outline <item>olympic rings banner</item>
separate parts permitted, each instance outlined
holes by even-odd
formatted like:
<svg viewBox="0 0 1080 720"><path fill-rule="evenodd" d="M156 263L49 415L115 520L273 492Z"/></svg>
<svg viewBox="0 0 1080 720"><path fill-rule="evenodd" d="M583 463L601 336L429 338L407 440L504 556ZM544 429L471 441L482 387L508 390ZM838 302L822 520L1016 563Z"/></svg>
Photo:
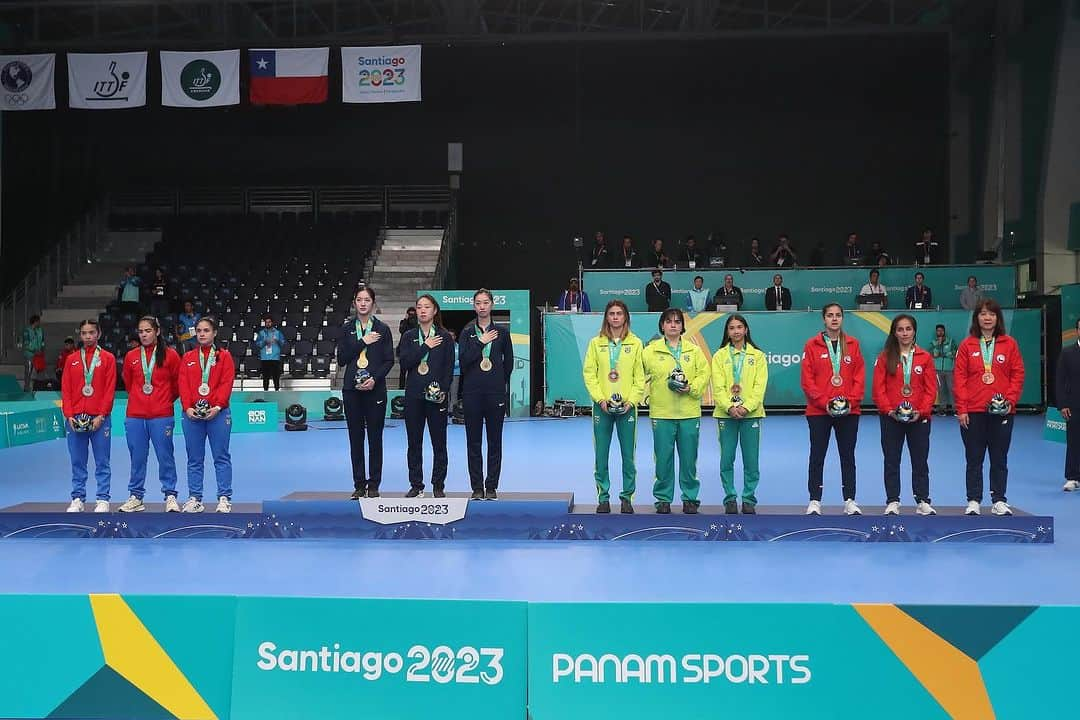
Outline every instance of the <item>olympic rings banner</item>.
<svg viewBox="0 0 1080 720"><path fill-rule="evenodd" d="M342 98L345 103L419 102L421 98L421 45L404 46L362 47L341 47L342 73Z"/></svg>
<svg viewBox="0 0 1080 720"><path fill-rule="evenodd" d="M765 352L769 367L769 380L765 400L767 407L805 407L805 397L800 385L800 364L803 347L807 339L822 330L821 312L762 312L745 313L754 343ZM586 314L544 313L545 404L549 405L558 399L573 399L577 405L590 406L591 401L585 388L581 370L589 340L600 331L602 312ZM1040 310L1004 310L1007 333L1016 339L1022 350L1026 372L1020 405L1033 406L1042 404L1042 322ZM871 386L874 359L881 352L893 316L904 311L860 312L852 311L845 314L844 331L859 341L866 364L866 391L863 404L872 407ZM948 335L958 342L968 335L972 314L962 310L912 312L918 324L917 342L929 348L936 323L944 324ZM686 337L711 357L721 345L727 313L701 313L688 319ZM631 329L646 343L658 335L659 313L631 312ZM711 389L703 397L703 406L713 406Z"/></svg>
<svg viewBox="0 0 1080 720"><path fill-rule="evenodd" d="M0 55L0 111L47 110L55 109L55 90L54 86L55 54L36 54L32 55Z"/></svg>
<svg viewBox="0 0 1080 720"><path fill-rule="evenodd" d="M781 273L784 285L792 292L792 310L811 308L818 309L831 302L838 302L844 307L854 307L858 293L867 280L870 268L862 267L813 269L757 269L741 272L737 269L664 271L664 280L672 286L672 307L686 308L687 295L695 276L701 275L711 297L723 284L725 274L733 274L734 285L741 289L744 299L743 310L765 310L765 292L773 283L773 275ZM903 309L906 289L914 284L914 273L924 273L925 284L932 292L932 306L947 309L960 309L960 292L967 284L968 277L974 275L985 295L994 298L1005 307L1014 307L1017 290L1015 267L1000 265L911 267L891 266L879 268L881 284L887 289L890 309ZM644 288L651 282L650 269L624 271L585 271L583 277L584 290L588 292L594 309L602 309L608 300L617 297L625 301L631 311L646 311Z"/></svg>

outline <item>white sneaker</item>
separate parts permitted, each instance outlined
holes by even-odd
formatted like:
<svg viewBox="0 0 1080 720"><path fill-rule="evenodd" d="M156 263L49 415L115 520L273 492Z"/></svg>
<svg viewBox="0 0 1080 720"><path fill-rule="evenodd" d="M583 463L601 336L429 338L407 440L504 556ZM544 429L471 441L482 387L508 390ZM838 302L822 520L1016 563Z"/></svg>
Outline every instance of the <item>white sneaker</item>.
<svg viewBox="0 0 1080 720"><path fill-rule="evenodd" d="M97 500L95 506L94 513L106 513L110 512L110 505L108 501L104 500Z"/></svg>
<svg viewBox="0 0 1080 720"><path fill-rule="evenodd" d="M118 509L121 512L138 512L146 510L142 499L137 497L138 496L131 495L127 501L121 505Z"/></svg>
<svg viewBox="0 0 1080 720"><path fill-rule="evenodd" d="M900 515L900 503L896 501L888 502L883 515Z"/></svg>
<svg viewBox="0 0 1080 720"><path fill-rule="evenodd" d="M222 513L231 513L232 506L231 502L229 498L224 496L220 496L218 504L215 512Z"/></svg>
<svg viewBox="0 0 1080 720"><path fill-rule="evenodd" d="M189 513L200 513L204 511L204 506L200 499L190 497L185 503L182 509L182 512Z"/></svg>
<svg viewBox="0 0 1080 720"><path fill-rule="evenodd" d="M992 504L991 509L991 514L999 516L1013 515L1011 508L1003 501L997 501Z"/></svg>
<svg viewBox="0 0 1080 720"><path fill-rule="evenodd" d="M1080 490L1080 481L1072 480L1064 482L1063 489L1066 492L1070 492Z"/></svg>
<svg viewBox="0 0 1080 720"><path fill-rule="evenodd" d="M936 511L928 502L922 501L917 504L916 513L919 515L929 516L930 515L937 515Z"/></svg>
<svg viewBox="0 0 1080 720"><path fill-rule="evenodd" d="M84 508L84 501L79 498L73 498L66 511L66 512L73 513L83 512Z"/></svg>
<svg viewBox="0 0 1080 720"><path fill-rule="evenodd" d="M844 501L844 515L860 515L862 514L861 510L858 506L853 499L848 499Z"/></svg>
<svg viewBox="0 0 1080 720"><path fill-rule="evenodd" d="M972 500L967 502L967 506L965 511L965 515L972 516L976 516L980 515L980 507L977 501Z"/></svg>
<svg viewBox="0 0 1080 720"><path fill-rule="evenodd" d="M175 495L166 496L165 503L165 512L180 512L181 509Z"/></svg>
<svg viewBox="0 0 1080 720"><path fill-rule="evenodd" d="M806 515L821 515L821 502L817 500L811 500L809 503L805 512Z"/></svg>

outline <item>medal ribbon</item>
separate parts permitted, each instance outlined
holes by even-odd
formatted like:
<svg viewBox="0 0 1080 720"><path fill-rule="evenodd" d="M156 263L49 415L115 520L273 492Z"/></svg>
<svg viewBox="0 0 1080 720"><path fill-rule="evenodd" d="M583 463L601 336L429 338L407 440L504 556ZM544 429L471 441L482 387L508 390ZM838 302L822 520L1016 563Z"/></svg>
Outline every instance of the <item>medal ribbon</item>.
<svg viewBox="0 0 1080 720"><path fill-rule="evenodd" d="M424 331L418 327L418 335L417 344L423 345L426 340L431 337L436 337L437 332L433 323L430 329L430 335L425 336ZM425 364L428 360L430 348L423 356L420 362Z"/></svg>
<svg viewBox="0 0 1080 720"><path fill-rule="evenodd" d="M833 371L834 376L841 376L841 351L839 339L835 344L835 351L834 348L834 343L829 339L827 335L823 333L823 338L827 347Z"/></svg>
<svg viewBox="0 0 1080 720"><path fill-rule="evenodd" d="M209 378L216 354L216 350L212 345L208 353L205 357L201 350L198 353L200 368L202 372L202 384L207 385L209 384Z"/></svg>
<svg viewBox="0 0 1080 720"><path fill-rule="evenodd" d="M623 340L615 341L609 339L609 357L610 371L615 372L620 350Z"/></svg>
<svg viewBox="0 0 1080 720"><path fill-rule="evenodd" d="M741 375L746 355L745 351L736 351L734 347L729 344L729 354L731 359L733 376L733 384L737 385L741 385Z"/></svg>
<svg viewBox="0 0 1080 720"><path fill-rule="evenodd" d="M988 373L992 371L992 365L994 350L996 343L996 338L992 338L989 340L983 340L980 346L982 356L984 372Z"/></svg>
<svg viewBox="0 0 1080 720"><path fill-rule="evenodd" d="M911 386L911 377L913 364L914 350L914 346L909 354L901 354L901 361L903 372L903 380L904 386L909 387Z"/></svg>
<svg viewBox="0 0 1080 720"><path fill-rule="evenodd" d="M357 340L362 342L363 337L374 327L374 317L373 315L367 328L366 329L358 318L355 322L355 329ZM366 357L367 346L362 344L362 348L360 352L360 357Z"/></svg>
<svg viewBox="0 0 1080 720"><path fill-rule="evenodd" d="M665 341L665 345L675 362L675 369L681 371L681 338L674 347L669 344Z"/></svg>
<svg viewBox="0 0 1080 720"><path fill-rule="evenodd" d="M482 354L484 359L490 359L492 343L483 344L481 341L482 349ZM474 329L477 340L480 341L480 338L483 333L480 328L478 324L474 325Z"/></svg>
<svg viewBox="0 0 1080 720"><path fill-rule="evenodd" d="M152 364L146 359L145 348L140 348L140 358L145 384L151 384L152 376ZM151 352L151 359L153 356L153 349ZM156 345L154 347L156 350Z"/></svg>
<svg viewBox="0 0 1080 720"><path fill-rule="evenodd" d="M95 346L91 362L88 365L86 358L86 351L84 347L80 350L83 366L84 382L85 386L91 386L96 366L100 363L100 346Z"/></svg>

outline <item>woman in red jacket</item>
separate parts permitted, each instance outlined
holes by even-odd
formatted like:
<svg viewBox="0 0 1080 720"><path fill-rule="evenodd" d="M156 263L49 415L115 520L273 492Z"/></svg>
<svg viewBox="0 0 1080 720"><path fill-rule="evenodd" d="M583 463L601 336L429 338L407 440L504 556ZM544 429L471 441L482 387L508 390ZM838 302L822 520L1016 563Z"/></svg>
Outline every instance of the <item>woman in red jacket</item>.
<svg viewBox="0 0 1080 720"><path fill-rule="evenodd" d="M823 468L831 431L835 431L838 451L840 458L845 515L858 515L862 512L855 502L856 483L855 447L857 439L861 400L865 389L865 366L858 341L842 333L843 310L839 304L832 303L823 307L824 332L809 339L805 344L801 365L801 385L807 399L806 416L809 428L810 444L808 487L810 499L806 514L820 515L823 489Z"/></svg>
<svg viewBox="0 0 1080 720"><path fill-rule="evenodd" d="M915 344L917 325L915 318L907 314L899 314L893 318L883 351L874 362L872 395L879 412L882 451L884 456L884 479L887 503L884 515L900 515L900 460L906 440L912 468L912 487L918 515L937 515L930 503L928 459L931 415L936 392L936 376L932 355Z"/></svg>
<svg viewBox="0 0 1080 720"><path fill-rule="evenodd" d="M1022 390L1025 372L1021 352L1016 341L1006 334L1002 309L993 299L982 299L973 312L970 333L958 346L954 367L954 391L956 408L966 455L967 515L979 515L983 493L982 473L984 457L989 451L990 469L991 512L995 515L1012 515L1006 496L1008 475L1007 458L1014 423L1015 409Z"/></svg>
<svg viewBox="0 0 1080 720"><path fill-rule="evenodd" d="M137 330L140 346L126 353L121 374L128 392L127 414L125 421L126 438L131 460L131 472L128 489L130 498L118 508L122 512L137 512L146 509L143 502L149 448L152 442L158 463L159 477L164 495L166 512L180 512L180 507L177 501L177 476L175 464L173 438L174 420L173 405L178 396L179 355L162 341L159 321L154 316L145 316L139 320Z"/></svg>
<svg viewBox="0 0 1080 720"><path fill-rule="evenodd" d="M93 449L97 487L95 512L102 513L108 512L111 486L111 425L110 414L113 407L116 383L116 361L114 356L97 345L100 331L97 319L87 319L80 322L80 336L83 346L81 350L70 355L63 373L61 387L62 411L68 425L67 443L72 465L72 500L66 512L83 512L86 494L87 468L89 448Z"/></svg>
<svg viewBox="0 0 1080 720"><path fill-rule="evenodd" d="M183 512L201 512L205 509L202 502L205 449L208 440L211 449L217 482L218 512L231 512L232 472L229 444L231 432L231 417L229 405L235 373L235 364L228 350L215 348L214 343L217 332L217 321L210 317L202 317L195 326L196 348L186 353L182 359L179 377L179 391L183 416L182 422L188 459L187 465L189 496L183 507Z"/></svg>

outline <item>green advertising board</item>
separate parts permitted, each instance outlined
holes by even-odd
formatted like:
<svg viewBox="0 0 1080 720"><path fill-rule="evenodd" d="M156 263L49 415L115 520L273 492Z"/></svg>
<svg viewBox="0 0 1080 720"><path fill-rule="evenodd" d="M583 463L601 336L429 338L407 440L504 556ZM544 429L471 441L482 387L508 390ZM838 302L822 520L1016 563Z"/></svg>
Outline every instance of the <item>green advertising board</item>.
<svg viewBox="0 0 1080 720"><path fill-rule="evenodd" d="M1069 284L1061 286L1061 336L1062 346L1075 342L1079 339L1076 330L1077 323L1080 319L1080 284Z"/></svg>
<svg viewBox="0 0 1080 720"><path fill-rule="evenodd" d="M0 403L0 447L15 447L65 437L64 419L60 409L53 403L31 400Z"/></svg>
<svg viewBox="0 0 1080 720"><path fill-rule="evenodd" d="M805 340L822 330L821 312L757 312L745 314L755 343L765 352L769 367L769 380L765 400L768 407L805 407L805 399L800 382L800 366ZM600 331L602 313L578 314L544 313L545 404L550 405L559 399L568 399L583 407L591 404L581 373L588 342ZM1042 404L1042 341L1041 310L1004 310L1007 332L1016 339L1023 351L1026 373L1020 404L1033 407ZM882 349L892 319L899 311L849 312L845 314L844 331L859 341L866 364L866 388L864 403L871 404L872 367L875 357ZM972 314L961 310L923 311L915 313L918 325L917 339L920 345L928 348L937 323L944 324L949 335L958 341L968 334ZM685 336L711 357L720 346L727 313L701 313L688 320ZM658 335L659 313L632 313L630 329L646 343ZM703 406L713 405L711 390L703 398Z"/></svg>
<svg viewBox="0 0 1080 720"><path fill-rule="evenodd" d="M1043 436L1044 440L1065 444L1066 442L1066 421L1057 408L1052 407L1048 407L1046 411Z"/></svg>
<svg viewBox="0 0 1080 720"><path fill-rule="evenodd" d="M664 279L672 288L672 307L686 308L687 295L695 276L701 275L711 296L723 285L725 275L732 274L735 285L741 289L744 299L743 311L765 310L764 297L777 272L783 275L783 283L792 293L792 309L819 309L829 302L837 302L847 309L855 307L857 294L867 281L870 268L860 267L779 270L770 268L741 271L737 269L664 271ZM1015 307L1017 290L1015 267L999 265L973 265L969 266L882 267L880 281L887 289L890 308L903 308L906 289L914 284L915 271L925 274L925 283L932 291L933 306L945 309L960 309L960 292L967 284L967 277L975 275L985 295L995 298L1004 307ZM621 298L631 311L646 311L645 288L651 281L650 270L585 271L583 275L584 290L589 294L592 308L600 311L610 299Z"/></svg>
<svg viewBox="0 0 1080 720"><path fill-rule="evenodd" d="M263 720L270 717L335 719L390 718L397 720L503 720L522 716L526 701L526 604L517 602L255 598L240 598L236 625L232 720Z"/></svg>
<svg viewBox="0 0 1080 720"><path fill-rule="evenodd" d="M514 355L514 365L510 381L510 416L515 417L528 417L530 413L531 379L530 347L531 337L531 314L528 290L501 290L495 289L491 291L493 298L492 314L510 313L510 329ZM473 311L473 290L419 290L417 296L429 294L436 298L442 311Z"/></svg>
<svg viewBox="0 0 1080 720"><path fill-rule="evenodd" d="M229 402L232 418L232 433L273 432L279 430L279 411L276 404L267 402ZM126 437L125 425L127 400L118 398L114 403L111 417L114 437ZM174 434L182 435L183 429L179 401L174 406Z"/></svg>

